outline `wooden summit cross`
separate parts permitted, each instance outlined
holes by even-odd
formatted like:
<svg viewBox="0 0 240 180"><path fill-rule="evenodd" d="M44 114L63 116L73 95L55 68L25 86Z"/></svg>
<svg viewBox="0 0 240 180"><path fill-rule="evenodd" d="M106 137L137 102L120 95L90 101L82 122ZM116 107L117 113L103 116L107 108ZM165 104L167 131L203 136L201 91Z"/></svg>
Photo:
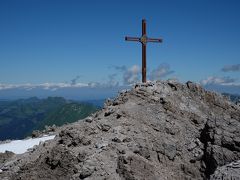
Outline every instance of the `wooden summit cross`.
<svg viewBox="0 0 240 180"><path fill-rule="evenodd" d="M146 21L144 18L142 21L142 36L140 37L125 37L125 40L128 41L134 41L141 42L142 44L142 82L145 83L146 81L146 48L147 42L151 42L160 43L162 42L162 39L154 38L149 38L147 37L146 28Z"/></svg>

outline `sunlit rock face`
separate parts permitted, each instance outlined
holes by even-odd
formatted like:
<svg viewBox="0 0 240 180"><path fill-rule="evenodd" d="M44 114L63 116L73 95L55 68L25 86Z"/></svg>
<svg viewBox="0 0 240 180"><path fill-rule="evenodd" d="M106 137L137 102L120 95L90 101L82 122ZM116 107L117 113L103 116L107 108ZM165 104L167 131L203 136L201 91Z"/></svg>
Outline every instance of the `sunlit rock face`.
<svg viewBox="0 0 240 180"><path fill-rule="evenodd" d="M17 160L13 158L10 163L8 161L8 169L2 172L0 176L10 179L86 179L90 180L99 179L129 179L133 180L144 179L148 180L161 179L203 179L216 177L223 169L222 167L240 159L240 107L230 101L225 97L215 93L207 91L197 84L190 82L183 84L171 81L159 81L140 84L136 84L131 90L121 92L114 100L107 100L103 109L82 121L63 126L56 130L56 136L54 140L42 144L33 151L25 154Z"/></svg>

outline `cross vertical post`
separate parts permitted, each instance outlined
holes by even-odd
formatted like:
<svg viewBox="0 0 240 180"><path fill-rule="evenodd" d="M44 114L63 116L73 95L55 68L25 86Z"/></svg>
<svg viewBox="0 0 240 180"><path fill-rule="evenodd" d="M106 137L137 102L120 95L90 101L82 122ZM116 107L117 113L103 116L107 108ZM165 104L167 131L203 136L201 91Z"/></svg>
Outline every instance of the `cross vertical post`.
<svg viewBox="0 0 240 180"><path fill-rule="evenodd" d="M142 42L142 82L146 82L146 43L144 42ZM142 22L142 37L146 37L146 20L143 19Z"/></svg>
<svg viewBox="0 0 240 180"><path fill-rule="evenodd" d="M144 18L142 21L142 35L139 39L139 37L125 37L125 40L128 41L132 41L141 42L142 46L142 82L145 83L147 79L146 74L147 63L146 62L146 48L147 42L152 42L161 43L162 41L162 39L156 38L149 38L147 37L146 26L146 21Z"/></svg>

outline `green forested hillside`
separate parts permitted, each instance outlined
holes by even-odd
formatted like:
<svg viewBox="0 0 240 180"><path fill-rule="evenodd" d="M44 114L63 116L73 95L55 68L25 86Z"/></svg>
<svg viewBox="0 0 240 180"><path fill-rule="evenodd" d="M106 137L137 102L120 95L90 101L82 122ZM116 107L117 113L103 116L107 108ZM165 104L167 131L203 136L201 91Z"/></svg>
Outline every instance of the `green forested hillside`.
<svg viewBox="0 0 240 180"><path fill-rule="evenodd" d="M43 121L42 120L39 127L40 129L42 128L46 125L52 125L54 124L59 126L65 124L66 122L71 123L76 121L77 120L82 119L86 117L97 110L97 107L94 106L89 104L72 102L65 104L65 105L58 108L56 110L49 113L48 116L45 117Z"/></svg>
<svg viewBox="0 0 240 180"><path fill-rule="evenodd" d="M80 103L72 101L66 100L60 97L51 97L44 99L39 99L35 97L33 98L16 100L14 101L0 101L0 140L11 139L18 139L23 138L27 135L31 134L32 131L38 129L43 129L45 125L61 125L69 122L73 122L77 120L81 119L89 115L97 110L97 107L90 104Z"/></svg>

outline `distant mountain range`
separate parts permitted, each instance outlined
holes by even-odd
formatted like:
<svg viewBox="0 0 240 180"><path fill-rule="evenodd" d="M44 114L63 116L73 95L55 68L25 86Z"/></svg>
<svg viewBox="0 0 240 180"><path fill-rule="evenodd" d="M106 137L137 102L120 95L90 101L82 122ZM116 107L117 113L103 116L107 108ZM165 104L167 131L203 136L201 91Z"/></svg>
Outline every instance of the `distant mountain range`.
<svg viewBox="0 0 240 180"><path fill-rule="evenodd" d="M63 97L67 99L71 99L85 101L91 99L95 100L96 99L105 99L110 97L114 97L120 92L127 89L131 89L131 85L110 86L98 84L99 83L94 83L87 85L80 84L76 84L56 83L58 84L51 83L37 84L39 85L29 84L22 84L18 85L10 84L9 85L0 83L0 100L3 99L3 100L8 99L14 100L22 98L29 98L35 96L39 98L45 98L54 96ZM226 86L214 84L205 84L207 85L202 85L205 89L221 93L225 92L231 94L240 94L240 86Z"/></svg>
<svg viewBox="0 0 240 180"><path fill-rule="evenodd" d="M222 92L223 95L229 97L231 101L233 101L235 103L240 102L240 95L235 94L223 93Z"/></svg>
<svg viewBox="0 0 240 180"><path fill-rule="evenodd" d="M3 89L1 89L1 82L0 85L0 99L9 99L14 100L22 98L29 98L35 96L39 98L45 98L54 96L63 97L67 99L71 99L85 101L91 99L104 99L110 97L115 97L118 93L118 92L122 90L130 87L121 86L117 87L79 87L66 87L62 88L52 87L22 87L15 87Z"/></svg>
<svg viewBox="0 0 240 180"><path fill-rule="evenodd" d="M73 122L86 117L100 108L90 103L79 102L67 100L61 97L49 97L45 99L41 99L34 97L33 98L14 100L10 101L4 100L0 100L0 140L11 139L20 139L30 135L33 130L37 130L42 129L47 125L52 125L54 124L59 126L64 124Z"/></svg>

